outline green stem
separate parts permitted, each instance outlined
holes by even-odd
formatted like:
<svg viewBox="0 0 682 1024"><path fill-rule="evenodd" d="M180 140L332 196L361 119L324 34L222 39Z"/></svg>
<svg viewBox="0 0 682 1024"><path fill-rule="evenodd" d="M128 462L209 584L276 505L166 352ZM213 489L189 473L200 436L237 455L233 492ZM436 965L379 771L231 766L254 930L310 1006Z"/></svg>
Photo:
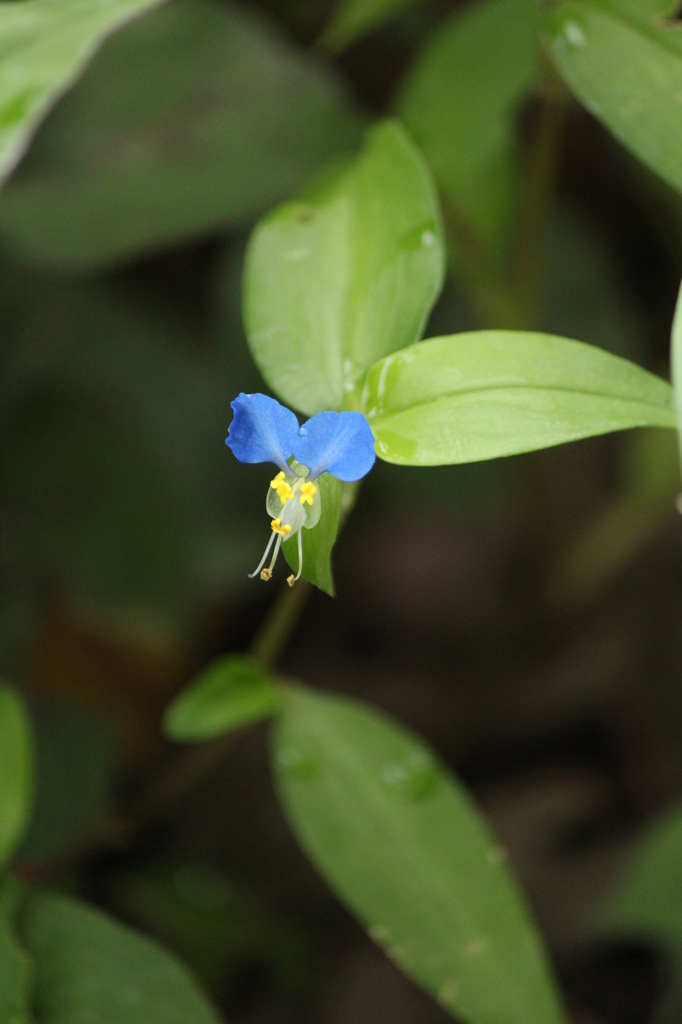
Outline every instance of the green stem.
<svg viewBox="0 0 682 1024"><path fill-rule="evenodd" d="M249 653L261 663L265 668L270 669L275 666L287 644L298 621L301 612L311 592L311 585L303 580L299 580L295 586L282 588L249 649Z"/></svg>
<svg viewBox="0 0 682 1024"><path fill-rule="evenodd" d="M548 225L556 183L563 132L570 95L552 67L548 67L543 88L543 99L538 126L531 154L527 185L520 223L514 291L520 320L525 328L532 328L537 320L542 264Z"/></svg>

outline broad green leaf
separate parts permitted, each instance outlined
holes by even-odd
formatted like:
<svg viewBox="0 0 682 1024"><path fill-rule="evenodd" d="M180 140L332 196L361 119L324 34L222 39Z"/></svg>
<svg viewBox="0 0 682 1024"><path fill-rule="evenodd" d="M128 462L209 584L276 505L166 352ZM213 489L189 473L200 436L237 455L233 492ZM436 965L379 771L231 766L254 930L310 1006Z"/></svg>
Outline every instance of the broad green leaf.
<svg viewBox="0 0 682 1024"><path fill-rule="evenodd" d="M672 327L671 350L671 369L677 420L678 444L682 461L682 291L681 289L678 299Z"/></svg>
<svg viewBox="0 0 682 1024"><path fill-rule="evenodd" d="M542 948L500 850L462 788L414 735L384 716L356 702L292 687L283 694L282 714L275 727L273 758L285 811L303 847L336 893L401 969L458 1018L478 1024L557 1024L562 1018Z"/></svg>
<svg viewBox="0 0 682 1024"><path fill-rule="evenodd" d="M675 427L672 389L666 382L630 362L595 347L558 337L528 332L482 331L432 339L383 359L369 370L363 395L363 405L375 435L377 454L386 461L417 466L476 461L542 448L582 438L637 426Z"/></svg>
<svg viewBox="0 0 682 1024"><path fill-rule="evenodd" d="M24 154L32 134L51 106L72 85L105 38L128 21L156 4L160 0L9 0L0 4L0 59L3 71L0 86L0 180L4 180Z"/></svg>
<svg viewBox="0 0 682 1024"><path fill-rule="evenodd" d="M254 232L248 249L245 276L245 322L251 351L264 379L283 401L307 414L353 405L367 367L381 357L417 340L443 280L443 250L438 210L429 174L420 156L399 124L387 121L371 130L364 153L342 174L322 184L308 200L284 205L265 218Z"/></svg>
<svg viewBox="0 0 682 1024"><path fill-rule="evenodd" d="M682 110L682 33L679 22L669 18L674 5L667 0L615 0L614 4L599 0L567 0L547 10L544 25L545 40L558 69L570 87L591 113L602 121L625 146L674 187L682 190L682 138L679 127Z"/></svg>
<svg viewBox="0 0 682 1024"><path fill-rule="evenodd" d="M22 704L13 690L0 683L0 869L4 866L13 853L24 832L29 817L33 782L33 759L32 742L28 720Z"/></svg>
<svg viewBox="0 0 682 1024"><path fill-rule="evenodd" d="M609 931L663 943L678 955L682 954L682 807L677 805L649 828L636 845L620 878L617 882L613 893L600 915L600 925Z"/></svg>
<svg viewBox="0 0 682 1024"><path fill-rule="evenodd" d="M18 942L14 927L14 920L18 891L14 881L6 879L0 882L0 1020L5 1024L33 1024L30 1011L32 968L29 958Z"/></svg>
<svg viewBox="0 0 682 1024"><path fill-rule="evenodd" d="M440 25L422 49L401 90L396 109L423 151L438 182L450 199L456 202L461 192L470 206L469 193L481 188L479 172L502 160L514 140L514 116L521 101L531 88L539 72L537 32L539 21L538 0L483 0L454 14Z"/></svg>
<svg viewBox="0 0 682 1024"><path fill-rule="evenodd" d="M120 260L147 249L247 222L297 191L328 159L358 145L361 125L331 70L277 36L264 19L239 6L203 0L178 0L119 33L107 43L81 81L48 119L27 159L0 202L0 236L24 255L40 262L80 270Z"/></svg>
<svg viewBox="0 0 682 1024"><path fill-rule="evenodd" d="M331 554L339 529L342 495L342 483L335 477L327 473L318 478L322 508L320 519L317 525L309 530L304 528L301 533L303 560L302 578L313 584L331 596L335 593L331 562ZM298 538L293 538L282 545L282 550L289 565L295 574L299 571Z"/></svg>
<svg viewBox="0 0 682 1024"><path fill-rule="evenodd" d="M376 29L396 15L417 4L421 0L340 0L335 16L321 39L322 44L334 51L341 51L368 32Z"/></svg>
<svg viewBox="0 0 682 1024"><path fill-rule="evenodd" d="M18 917L18 932L35 965L32 1008L38 1024L136 1024L218 1024L218 1018L185 968L158 945L76 900L44 891L38 891L28 896Z"/></svg>
<svg viewBox="0 0 682 1024"><path fill-rule="evenodd" d="M278 704L278 695L275 687L256 660L243 656L227 655L212 662L171 704L164 717L164 732L172 739L180 741L206 740L237 728L257 721L275 712Z"/></svg>

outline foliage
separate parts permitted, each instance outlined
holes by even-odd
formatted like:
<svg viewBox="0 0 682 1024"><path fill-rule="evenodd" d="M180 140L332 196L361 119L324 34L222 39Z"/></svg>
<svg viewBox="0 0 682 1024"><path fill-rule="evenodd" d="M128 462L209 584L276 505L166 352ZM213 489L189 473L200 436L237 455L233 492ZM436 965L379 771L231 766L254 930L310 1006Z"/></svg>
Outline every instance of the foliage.
<svg viewBox="0 0 682 1024"><path fill-rule="evenodd" d="M533 0L482 0L451 12L412 0L344 0L334 5L238 4L225 0L6 0L0 7L0 257L2 503L0 520L2 669L23 685L0 687L0 1021L10 1024L211 1023L219 1019L187 968L157 943L84 901L94 850L152 849L175 812L224 755L223 736L265 721L279 805L304 851L332 890L394 964L452 1016L472 1024L560 1024L564 1017L547 950L503 850L461 781L426 743L382 711L290 681L277 665L308 594L337 592L331 563L375 455L395 474L395 492L367 489L385 512L429 501L425 468L495 460L637 428L620 449L625 467L609 501L557 553L548 581L554 609L587 606L666 522L680 480L669 439L682 435L682 299L672 330L672 388L659 358L640 343L635 312L619 308L622 285L594 255L592 227L571 229L570 194L554 209L561 134L568 118L580 123L567 89L670 189L622 161L620 173L670 228L680 217L682 56L679 18L657 0L566 0L545 11ZM216 991L245 949L268 968L306 984L305 943L268 911L234 897L225 877L204 863L183 874L181 842L170 855L125 867L108 897L170 940ZM275 405L264 386L294 411L282 412L294 442L276 460L284 483L271 482L265 509L293 574L249 647L231 638L211 647L211 608L238 608L250 624L262 590L245 590L259 534L257 469L240 466L223 446L231 399ZM601 926L661 942L682 962L678 814L643 846ZM382 44L399 52L385 96L371 101L352 63ZM362 472L336 472L339 421L363 424L367 459ZM87 653L65 654L44 622L60 616L92 630ZM307 418L322 414L327 464L303 465ZM160 711L174 693L162 720L165 737L180 743L210 742L166 763L157 739ZM306 523L288 538L272 492ZM422 526L407 517L399 529L398 560ZM352 525L342 541L345 565L361 558ZM126 648L118 660L100 655L103 636ZM163 763L157 778L131 797L136 782ZM679 277L682 233L670 246ZM36 884L44 876L60 883L62 891Z"/></svg>

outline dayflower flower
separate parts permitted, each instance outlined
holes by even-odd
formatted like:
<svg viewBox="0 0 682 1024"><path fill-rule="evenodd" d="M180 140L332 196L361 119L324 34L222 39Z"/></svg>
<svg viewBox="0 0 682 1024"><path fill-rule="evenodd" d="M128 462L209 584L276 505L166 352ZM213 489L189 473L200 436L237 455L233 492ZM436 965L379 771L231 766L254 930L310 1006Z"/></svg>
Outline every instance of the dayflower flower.
<svg viewBox="0 0 682 1024"><path fill-rule="evenodd" d="M261 579L269 580L283 540L298 537L298 572L286 580L291 587L300 576L303 567L302 528L311 529L318 523L321 512L321 494L315 482L326 471L345 483L357 481L369 472L375 461L374 438L368 421L361 412L321 411L300 426L296 415L274 399L261 394L241 394L230 404L235 414L225 441L238 460L244 463L272 462L281 470L271 481L265 507L271 518L271 535L260 563L250 578L260 573ZM274 542L274 550L269 566L264 566Z"/></svg>

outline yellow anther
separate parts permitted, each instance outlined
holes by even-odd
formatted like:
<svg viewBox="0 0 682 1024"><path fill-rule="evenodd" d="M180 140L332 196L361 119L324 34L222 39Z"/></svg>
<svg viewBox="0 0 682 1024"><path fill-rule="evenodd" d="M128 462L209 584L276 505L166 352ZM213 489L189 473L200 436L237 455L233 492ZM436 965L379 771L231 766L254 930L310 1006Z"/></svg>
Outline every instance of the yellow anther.
<svg viewBox="0 0 682 1024"><path fill-rule="evenodd" d="M261 580L265 581L269 581L272 577L273 573L272 573L271 569L266 567L261 570L260 576Z"/></svg>
<svg viewBox="0 0 682 1024"><path fill-rule="evenodd" d="M271 527L274 533L278 534L284 537L291 531L291 526L287 524L282 525L280 517L272 520L271 523Z"/></svg>
<svg viewBox="0 0 682 1024"><path fill-rule="evenodd" d="M270 483L271 488L275 489L280 500L283 504L293 497L293 491L290 485L285 479L285 473L281 470L274 479Z"/></svg>
<svg viewBox="0 0 682 1024"><path fill-rule="evenodd" d="M311 482L306 482L301 487L301 494L300 501L302 505L306 503L312 506L314 496L317 492L317 487Z"/></svg>
<svg viewBox="0 0 682 1024"><path fill-rule="evenodd" d="M287 579L287 583L289 587L293 587L295 582L296 582L296 576L292 573Z"/></svg>

